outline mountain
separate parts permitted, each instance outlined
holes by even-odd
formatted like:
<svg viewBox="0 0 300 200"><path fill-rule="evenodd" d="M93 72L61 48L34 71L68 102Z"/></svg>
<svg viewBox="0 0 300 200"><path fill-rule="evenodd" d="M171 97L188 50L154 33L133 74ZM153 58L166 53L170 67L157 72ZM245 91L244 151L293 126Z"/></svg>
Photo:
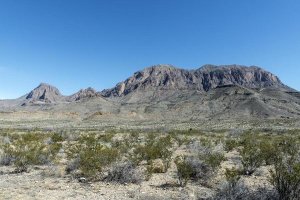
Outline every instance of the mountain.
<svg viewBox="0 0 300 200"><path fill-rule="evenodd" d="M116 97L125 96L135 91L144 90L144 91L156 89L171 90L191 90L204 91L206 92L212 89L228 85L237 85L252 89L257 88L274 88L292 91L292 89L284 85L277 76L258 67L252 66L248 67L237 65L218 66L210 65L206 65L196 70L191 70L179 69L169 65L156 65L137 72L124 81L119 83L114 88L102 91L102 95L106 97Z"/></svg>
<svg viewBox="0 0 300 200"><path fill-rule="evenodd" d="M39 86L34 89L26 96L26 100L30 103L56 103L63 100L63 97L58 89L55 87L45 83L41 83Z"/></svg>
<svg viewBox="0 0 300 200"><path fill-rule="evenodd" d="M197 69L189 70L177 68L171 65L155 65L135 73L124 81L118 83L115 87L98 92L92 88L83 89L72 95L68 96L62 95L56 87L43 83L26 95L14 100L0 100L0 111L18 112L23 111L29 112L38 111L49 112L63 116L67 113L78 117L82 120L90 120L96 123L136 123L140 121L151 122L155 121L173 123L177 121L195 122L203 120L221 120L230 119L234 120L249 119L276 119L287 118L300 119L300 93L282 83L277 76L256 66L226 65L219 66L211 65L205 65Z"/></svg>
<svg viewBox="0 0 300 200"><path fill-rule="evenodd" d="M76 93L66 98L68 102L69 100L70 102L74 101L79 101L81 100L90 98L95 97L101 97L101 96L97 91L90 87L89 87L85 89L82 89Z"/></svg>

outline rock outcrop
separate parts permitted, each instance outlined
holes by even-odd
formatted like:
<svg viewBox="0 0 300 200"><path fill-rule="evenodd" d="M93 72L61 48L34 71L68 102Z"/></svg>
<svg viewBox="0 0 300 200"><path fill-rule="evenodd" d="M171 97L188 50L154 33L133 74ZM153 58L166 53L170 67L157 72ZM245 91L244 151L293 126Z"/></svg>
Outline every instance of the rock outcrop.
<svg viewBox="0 0 300 200"><path fill-rule="evenodd" d="M248 88L275 88L287 90L292 90L281 82L277 76L258 67L254 66L249 67L237 65L216 66L212 65L206 65L196 70L188 70L176 68L170 65L156 65L137 72L133 74L133 76L118 84L114 88L102 91L101 94L106 97L111 97L124 96L134 91L139 90L159 89L170 90L192 90L205 91L222 86L231 85L236 85Z"/></svg>
<svg viewBox="0 0 300 200"><path fill-rule="evenodd" d="M41 102L48 103L55 103L61 101L63 97L58 89L55 87L45 83L41 83L40 85L33 90L28 94L27 93L26 100L29 101L31 103Z"/></svg>
<svg viewBox="0 0 300 200"><path fill-rule="evenodd" d="M90 87L86 89L82 89L78 92L68 97L67 96L67 101L79 101L85 99L94 97L98 97L101 96L97 91Z"/></svg>

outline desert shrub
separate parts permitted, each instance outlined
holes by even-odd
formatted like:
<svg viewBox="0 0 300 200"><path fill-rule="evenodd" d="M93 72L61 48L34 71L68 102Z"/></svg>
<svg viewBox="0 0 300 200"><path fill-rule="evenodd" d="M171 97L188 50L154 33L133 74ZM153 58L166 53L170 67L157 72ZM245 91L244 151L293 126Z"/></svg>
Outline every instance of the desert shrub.
<svg viewBox="0 0 300 200"><path fill-rule="evenodd" d="M266 187L258 188L253 190L250 189L242 183L237 184L234 188L230 188L230 185L229 187L227 182L223 187L218 190L215 196L214 200L278 200L278 197L275 191Z"/></svg>
<svg viewBox="0 0 300 200"><path fill-rule="evenodd" d="M146 169L146 178L148 179L153 175L151 174L158 173L166 173L169 167L169 163L167 160L167 162L162 159L154 159L156 160L151 160L149 161L147 166Z"/></svg>
<svg viewBox="0 0 300 200"><path fill-rule="evenodd" d="M214 171L219 168L219 167L221 163L221 162L225 160L225 157L223 153L214 152L210 152L206 154L201 154L199 155L201 160L205 160L204 161L209 167L212 171Z"/></svg>
<svg viewBox="0 0 300 200"><path fill-rule="evenodd" d="M223 151L223 145L221 144L214 147L212 141L207 138L201 138L200 140L194 139L187 145L187 149L191 156L176 157L175 162L177 169L177 174L179 181L179 185L183 186L190 180L199 182L202 184L206 184L208 180L212 177L213 172L215 172L220 166L221 162L225 160L225 157Z"/></svg>
<svg viewBox="0 0 300 200"><path fill-rule="evenodd" d="M222 188L218 190L214 199L215 200L258 200L255 198L250 198L250 194L249 189L242 184L239 184L232 188L231 187L227 182Z"/></svg>
<svg viewBox="0 0 300 200"><path fill-rule="evenodd" d="M238 143L237 139L228 139L226 140L225 141L225 149L227 152L231 151L239 146L239 141Z"/></svg>
<svg viewBox="0 0 300 200"><path fill-rule="evenodd" d="M99 139L105 143L109 143L113 140L112 139L115 135L115 133L113 132L108 132L110 133L106 133L102 135L99 135Z"/></svg>
<svg viewBox="0 0 300 200"><path fill-rule="evenodd" d="M281 138L277 141L278 145L277 143L278 151L282 154L287 155L287 156L292 158L293 159L297 159L298 156L299 158L299 144L297 143L298 141L294 138L290 136L286 136L282 138Z"/></svg>
<svg viewBox="0 0 300 200"><path fill-rule="evenodd" d="M80 161L81 160L77 157L78 158L74 158L73 155L71 160L70 158L71 156L70 155L68 156L70 160L69 161L67 165L65 170L67 174L70 174L79 169Z"/></svg>
<svg viewBox="0 0 300 200"><path fill-rule="evenodd" d="M64 138L62 134L58 133L52 133L50 137L51 141L51 142L56 143L63 142L64 140Z"/></svg>
<svg viewBox="0 0 300 200"><path fill-rule="evenodd" d="M177 174L179 181L180 186L184 186L187 184L188 180L195 178L197 174L197 172L194 165L193 166L194 162L190 162L192 161L186 157L182 158L184 159L177 158L175 161L175 162L177 169Z"/></svg>
<svg viewBox="0 0 300 200"><path fill-rule="evenodd" d="M258 148L259 148L261 153L260 154L262 159L265 161L266 165L271 165L275 163L277 159L278 151L277 147L276 149L276 145L273 140L267 139L263 139L260 143Z"/></svg>
<svg viewBox="0 0 300 200"><path fill-rule="evenodd" d="M105 179L106 181L111 182L121 183L122 184L127 183L131 183L138 184L145 180L145 175L143 171L139 169L138 168L136 165L131 162L127 161L129 162L117 162L111 166L111 167L108 172L108 174Z"/></svg>
<svg viewBox="0 0 300 200"><path fill-rule="evenodd" d="M199 141L201 146L208 148L211 148L212 146L212 142L211 138L201 137Z"/></svg>
<svg viewBox="0 0 300 200"><path fill-rule="evenodd" d="M133 152L130 154L129 159L136 165L137 165L143 161L147 161L146 179L149 179L153 173L165 173L169 167L169 165L171 158L172 152L170 149L172 146L171 136L170 135L162 137L158 137L158 138L153 134L149 134L146 139L145 144L138 144L133 147ZM159 167L156 166L157 161L161 161Z"/></svg>
<svg viewBox="0 0 300 200"><path fill-rule="evenodd" d="M29 165L43 165L48 163L52 161L55 157L59 150L61 146L57 143L47 144L44 140L46 135L37 134L33 133L20 134L22 135L15 136L11 143L6 144L3 149L4 153L3 152L2 163L7 165L14 164L17 172L21 172L26 171Z"/></svg>
<svg viewBox="0 0 300 200"><path fill-rule="evenodd" d="M189 140L189 139L186 135L182 135L175 132L170 132L169 134L172 139L177 143L179 147L185 144L188 144Z"/></svg>
<svg viewBox="0 0 300 200"><path fill-rule="evenodd" d="M232 168L234 169L227 169L225 170L225 174L226 180L231 188L234 188L237 184L241 177L241 172L239 170Z"/></svg>
<svg viewBox="0 0 300 200"><path fill-rule="evenodd" d="M144 160L149 162L156 159L161 159L165 162L168 163L171 157L172 153L169 149L172 147L171 137L167 136L165 137L155 138L154 134L149 134L144 145L140 144L136 146L132 157L132 160L137 163Z"/></svg>
<svg viewBox="0 0 300 200"><path fill-rule="evenodd" d="M78 142L70 146L67 151L68 158L70 161L69 167L66 168L69 173L78 169L80 171L79 175L92 180L99 178L101 174L104 167L106 167L112 163L118 158L119 154L118 150L113 148L109 148L101 144L99 140L96 135L90 134L92 135L87 135L81 136Z"/></svg>
<svg viewBox="0 0 300 200"><path fill-rule="evenodd" d="M241 179L240 173L241 172L235 169L226 169L225 174L226 182L223 186L217 193L215 199L218 200L225 200L230 199L234 200L238 199L242 199L246 197L248 192L248 189L239 183L240 177Z"/></svg>
<svg viewBox="0 0 300 200"><path fill-rule="evenodd" d="M273 170L270 171L271 176L270 177L270 182L275 188L278 194L279 198L280 199L285 200L289 200L300 199L300 164L299 160L296 160L292 157L287 156L289 155L285 155L285 156L278 159Z"/></svg>
<svg viewBox="0 0 300 200"><path fill-rule="evenodd" d="M13 157L12 151L10 145L11 144L3 144L1 148L3 152L0 157L0 165L3 165L8 166L12 164L14 160L14 155Z"/></svg>
<svg viewBox="0 0 300 200"><path fill-rule="evenodd" d="M250 136L243 141L243 147L241 151L240 149L240 154L242 158L241 162L242 162L244 174L247 175L252 175L255 170L263 164L263 158L261 152L261 150L257 147L259 147L259 143L256 141Z"/></svg>
<svg viewBox="0 0 300 200"><path fill-rule="evenodd" d="M177 168L177 176L179 181L179 185L181 186L185 186L189 180L196 181L197 181L201 179L206 179L211 176L210 175L210 171L207 165L201 160L196 156L186 156L182 157L178 157L175 159L175 163Z"/></svg>
<svg viewBox="0 0 300 200"><path fill-rule="evenodd" d="M128 154L136 145L136 144L139 140L139 134L135 132L133 132L129 134L124 134L122 138L115 138L115 139L111 141L111 145L113 148L117 148L120 152L120 153L124 154Z"/></svg>
<svg viewBox="0 0 300 200"><path fill-rule="evenodd" d="M206 154L210 152L211 152L212 149L210 148L212 147L210 143L206 142L208 143L203 142L203 139L202 141L195 139L191 140L190 142L187 146L187 148L188 152L192 154L197 153Z"/></svg>

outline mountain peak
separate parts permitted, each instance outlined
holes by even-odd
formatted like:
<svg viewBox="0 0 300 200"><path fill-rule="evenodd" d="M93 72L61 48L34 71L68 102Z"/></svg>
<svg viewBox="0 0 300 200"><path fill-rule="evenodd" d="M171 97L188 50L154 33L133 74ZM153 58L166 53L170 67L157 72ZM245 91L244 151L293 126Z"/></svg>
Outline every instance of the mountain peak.
<svg viewBox="0 0 300 200"><path fill-rule="evenodd" d="M62 96L59 90L55 87L46 83L40 83L37 87L30 92L26 97L26 99L33 103L38 102L50 103L54 103L58 101L62 98Z"/></svg>
<svg viewBox="0 0 300 200"><path fill-rule="evenodd" d="M41 82L37 87L37 88L42 87L50 87L48 86L53 87L55 87L47 83Z"/></svg>
<svg viewBox="0 0 300 200"><path fill-rule="evenodd" d="M97 97L101 95L96 91L96 90L91 87L89 87L85 89L82 89L76 93L72 95L67 98L68 101L77 101L88 98Z"/></svg>

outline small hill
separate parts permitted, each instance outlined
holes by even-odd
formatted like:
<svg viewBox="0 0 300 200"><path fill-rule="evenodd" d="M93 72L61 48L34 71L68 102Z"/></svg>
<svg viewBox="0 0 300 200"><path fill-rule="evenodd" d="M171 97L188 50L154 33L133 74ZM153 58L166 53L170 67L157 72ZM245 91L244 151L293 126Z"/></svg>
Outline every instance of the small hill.
<svg viewBox="0 0 300 200"><path fill-rule="evenodd" d="M89 88L83 89L82 89L76 93L66 98L66 100L71 102L75 101L79 101L84 99L88 99L94 97L99 97L101 96L97 91L90 87Z"/></svg>

